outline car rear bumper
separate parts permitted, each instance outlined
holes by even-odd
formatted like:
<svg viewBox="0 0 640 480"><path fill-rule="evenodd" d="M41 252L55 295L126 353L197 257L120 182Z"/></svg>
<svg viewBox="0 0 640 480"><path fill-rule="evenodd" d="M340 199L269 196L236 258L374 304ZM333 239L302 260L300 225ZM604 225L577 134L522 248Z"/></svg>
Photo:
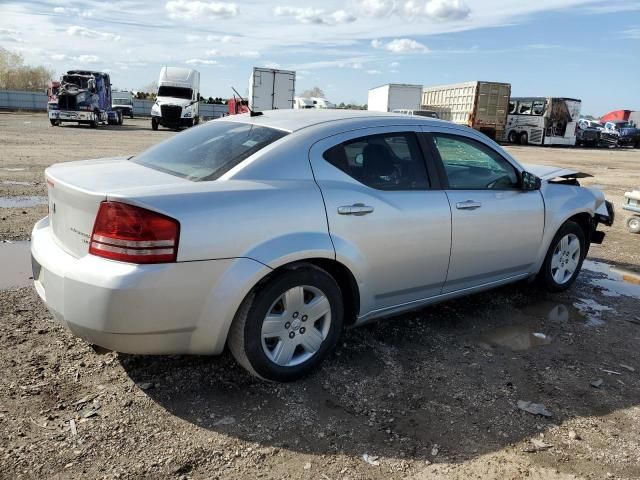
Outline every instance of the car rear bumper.
<svg viewBox="0 0 640 480"><path fill-rule="evenodd" d="M90 255L77 258L64 251L54 240L47 217L36 224L33 231L31 250L34 269L34 285L39 295L55 318L77 336L91 343L115 351L138 354L216 354L222 352L230 323L243 297L229 295L227 289L232 280L243 282L263 271L264 265L249 259L231 259L149 265L137 265L114 261Z"/></svg>

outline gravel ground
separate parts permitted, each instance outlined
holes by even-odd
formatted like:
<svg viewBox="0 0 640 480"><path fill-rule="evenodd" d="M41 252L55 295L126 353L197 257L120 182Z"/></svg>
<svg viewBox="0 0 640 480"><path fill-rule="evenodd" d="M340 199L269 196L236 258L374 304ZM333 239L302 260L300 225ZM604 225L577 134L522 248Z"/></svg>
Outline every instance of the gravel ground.
<svg viewBox="0 0 640 480"><path fill-rule="evenodd" d="M55 323L31 287L0 290L0 366L0 478L192 478L409 479L528 478L533 479L640 478L640 313L638 309L639 285L606 279L602 264L592 263L568 293L546 294L525 283L435 306L346 332L338 348L315 375L291 385L268 384L249 377L226 353L219 357L144 357L96 351ZM41 175L47 165L61 161L134 153L174 133L151 131L147 120L125 120L125 128L49 128L45 115L0 113L0 199L46 195ZM596 175L582 183L600 186L616 204L640 177L640 151L508 147L521 161L577 167ZM591 248L591 259L640 271L639 237L625 232L621 218L607 233L604 245ZM46 206L0 208L0 240L27 239L33 223L46 213ZM517 407L520 401L543 405L548 416L534 415Z"/></svg>

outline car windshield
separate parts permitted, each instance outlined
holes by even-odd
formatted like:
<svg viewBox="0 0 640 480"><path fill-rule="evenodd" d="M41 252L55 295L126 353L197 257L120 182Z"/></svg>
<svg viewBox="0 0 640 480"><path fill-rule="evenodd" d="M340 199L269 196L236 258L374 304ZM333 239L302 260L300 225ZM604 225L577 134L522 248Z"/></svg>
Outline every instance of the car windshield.
<svg viewBox="0 0 640 480"><path fill-rule="evenodd" d="M266 127L249 124L225 121L213 121L198 127L190 129L152 147L132 159L133 162L174 175L194 181L215 180L250 156L270 144L287 135L287 132Z"/></svg>
<svg viewBox="0 0 640 480"><path fill-rule="evenodd" d="M435 112L431 111L428 111L420 110L418 111L414 111L414 115L419 116L427 117L432 118L437 118L437 114Z"/></svg>
<svg viewBox="0 0 640 480"><path fill-rule="evenodd" d="M616 123L615 124L616 128L628 128L632 126L627 122L618 122Z"/></svg>
<svg viewBox="0 0 640 480"><path fill-rule="evenodd" d="M185 99L192 99L192 90L188 88L177 87L167 86L160 86L158 90L157 96L162 97L169 97Z"/></svg>

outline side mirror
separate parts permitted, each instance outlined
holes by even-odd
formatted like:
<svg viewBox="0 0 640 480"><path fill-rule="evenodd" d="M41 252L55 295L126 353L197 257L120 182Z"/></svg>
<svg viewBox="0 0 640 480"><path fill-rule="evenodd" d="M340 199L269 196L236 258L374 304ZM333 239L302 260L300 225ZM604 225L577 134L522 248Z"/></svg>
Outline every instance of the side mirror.
<svg viewBox="0 0 640 480"><path fill-rule="evenodd" d="M521 175L521 189L527 191L539 190L541 187L541 179L533 174L525 171Z"/></svg>

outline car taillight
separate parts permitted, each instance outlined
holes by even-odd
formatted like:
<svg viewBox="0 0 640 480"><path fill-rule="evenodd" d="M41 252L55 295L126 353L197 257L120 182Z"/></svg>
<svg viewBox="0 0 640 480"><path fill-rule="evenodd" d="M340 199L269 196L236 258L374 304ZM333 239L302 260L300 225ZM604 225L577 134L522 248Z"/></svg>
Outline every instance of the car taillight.
<svg viewBox="0 0 640 480"><path fill-rule="evenodd" d="M180 225L176 220L161 214L139 207L123 203L110 201L103 201L100 206L95 222L89 248L89 253L100 257L132 263L142 264L175 262L177 255Z"/></svg>

